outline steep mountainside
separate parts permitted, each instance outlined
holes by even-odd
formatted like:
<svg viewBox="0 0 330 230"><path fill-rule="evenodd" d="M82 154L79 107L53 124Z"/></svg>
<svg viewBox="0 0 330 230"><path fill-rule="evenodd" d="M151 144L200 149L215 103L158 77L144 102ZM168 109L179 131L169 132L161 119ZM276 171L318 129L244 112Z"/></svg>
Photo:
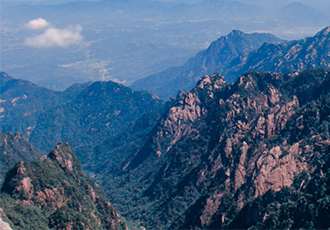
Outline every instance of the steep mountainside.
<svg viewBox="0 0 330 230"><path fill-rule="evenodd" d="M98 144L91 144L77 149L77 156L80 158L85 171L92 172L92 176L95 172L98 174L102 172L102 175L108 174L120 169L120 166L132 158L135 153L139 150L148 137L149 133L156 124L161 115L170 107L173 101L169 101L165 104L164 108L148 112L144 114L139 118L129 124L117 133L106 137L106 139Z"/></svg>
<svg viewBox="0 0 330 230"><path fill-rule="evenodd" d="M277 226L286 226L290 228L304 228L309 225L330 227L327 219L321 220L314 214L304 219L299 218L299 212L305 212L299 204L290 206L290 213L286 212L284 199L279 200L286 191L297 189L288 199L295 201L295 195L300 193L312 194L308 188L317 185L317 173L326 180L329 175L324 173L328 169L330 138L329 134L330 110L330 71L325 69L313 69L300 73L281 74L266 72L249 72L239 77L234 84L226 83L225 78L217 74L203 77L191 92L181 91L173 105L163 116L150 134L148 139L129 163L121 165L122 169L114 175L104 175L103 182L107 194L118 206L128 219L135 220L143 226L152 229L156 228L173 229L217 229L255 225L257 229ZM326 181L324 190L312 199L316 206L311 208L311 213L329 209L328 195L330 190ZM257 205L261 211L249 222L250 206ZM274 195L270 203L274 209L268 208L266 200L270 191L280 192ZM281 225L283 214L287 221Z"/></svg>
<svg viewBox="0 0 330 230"><path fill-rule="evenodd" d="M302 71L309 68L326 67L330 68L330 26L317 33L314 37L307 38L300 40L291 42L284 44L276 44L266 43L257 50L250 54L249 58L245 59L241 57L233 61L224 72L226 78L233 79L240 74L244 73L249 70L264 71L271 71L283 73L298 71Z"/></svg>
<svg viewBox="0 0 330 230"><path fill-rule="evenodd" d="M66 143L59 143L50 153L50 154L30 163L21 161L7 173L6 179L1 189L0 198L0 206L1 208L0 217L10 224L13 229L127 229L132 227L117 212L106 199L97 185L83 174L81 166L78 159L75 155L73 149Z"/></svg>
<svg viewBox="0 0 330 230"><path fill-rule="evenodd" d="M18 133L12 134L14 133L8 132L0 132L0 186L2 183L6 172L14 166L19 160L30 161L36 158L40 157L44 154L39 150L29 143L25 136L23 136Z"/></svg>
<svg viewBox="0 0 330 230"><path fill-rule="evenodd" d="M48 151L56 142L63 141L68 141L76 148L91 145L95 146L103 141L107 138L123 130L129 125L145 113L158 110L162 108L163 102L153 95L146 92L139 92L131 89L120 84L109 81L107 82L95 82L84 90L73 100L67 103L58 106L39 114L35 127L30 127L29 141L43 151Z"/></svg>
<svg viewBox="0 0 330 230"><path fill-rule="evenodd" d="M158 73L139 80L133 83L131 87L138 90L145 90L158 95L162 98L165 99L175 95L179 90L184 89L189 90L193 88L200 76L207 74L212 74L216 72L222 72L225 67L235 58L242 55L245 56L252 51L257 49L265 42L273 42L278 43L284 41L270 34L257 33L247 34L240 31L234 30L229 34L220 38L212 43L207 49L198 53L195 57L190 59L187 63L182 66L170 68Z"/></svg>

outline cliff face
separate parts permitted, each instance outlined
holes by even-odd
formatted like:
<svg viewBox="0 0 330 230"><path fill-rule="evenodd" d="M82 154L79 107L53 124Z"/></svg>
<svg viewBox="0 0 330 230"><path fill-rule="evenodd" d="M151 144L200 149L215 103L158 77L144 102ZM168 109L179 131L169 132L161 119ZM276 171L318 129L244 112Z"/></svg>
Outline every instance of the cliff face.
<svg viewBox="0 0 330 230"><path fill-rule="evenodd" d="M239 77L235 84L227 84L221 75L204 76L191 92L180 92L176 101L154 128L145 144L114 178L107 178L107 194L119 203L120 210L127 214L128 218L142 220L142 225L152 228L159 226L166 228L228 228L241 209L252 200L265 194L269 191L279 192L284 188L293 185L298 175L304 173L313 174L317 168L323 167L330 143L328 126L330 74L324 69L306 71L302 73L280 74L265 72L249 72Z"/></svg>
<svg viewBox="0 0 330 230"><path fill-rule="evenodd" d="M4 214L2 209L0 209L0 229L3 230L12 230L12 229L9 224L2 219L2 218L6 218L5 214Z"/></svg>
<svg viewBox="0 0 330 230"><path fill-rule="evenodd" d="M5 181L1 189L0 200L0 206L3 210L3 214L10 220L14 229L128 229L129 225L117 212L102 194L101 190L93 181L89 179L83 174L81 165L73 150L68 143L59 143L51 152L50 154L32 162L21 161L7 173Z"/></svg>
<svg viewBox="0 0 330 230"><path fill-rule="evenodd" d="M325 229L329 228L329 221L330 215L329 211L330 205L329 198L330 200L329 154L329 150L323 149L327 152L322 159L325 163L321 166L316 166L313 174L305 172L296 177L293 184L278 191L270 190L263 195L255 199L248 202L235 218L229 226L232 229L245 229L253 227L255 229L305 229L310 228L321 229ZM218 225L214 223L213 226Z"/></svg>

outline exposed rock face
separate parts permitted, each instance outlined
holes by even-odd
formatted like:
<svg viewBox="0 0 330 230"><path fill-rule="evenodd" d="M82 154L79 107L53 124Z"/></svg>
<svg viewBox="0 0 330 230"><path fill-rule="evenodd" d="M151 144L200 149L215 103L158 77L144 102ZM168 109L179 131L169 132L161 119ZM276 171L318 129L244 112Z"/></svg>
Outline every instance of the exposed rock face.
<svg viewBox="0 0 330 230"><path fill-rule="evenodd" d="M254 172L255 177L253 179L253 186L255 189L255 198L266 193L271 187L274 191L278 191L284 187L290 186L293 182L295 176L304 171L308 171L307 164L306 162L303 162L298 158L301 154L299 147L299 143L296 143L297 147L292 146L289 150L289 154L284 156L280 146L277 146L271 149L268 154L263 156L259 158L256 164L256 172ZM292 149L297 149L297 151L292 151Z"/></svg>
<svg viewBox="0 0 330 230"><path fill-rule="evenodd" d="M181 92L179 95L180 99L179 104L180 102L181 106L171 107L168 118L164 122L164 134L168 133L172 136L179 137L186 134L189 129L189 123L193 123L196 119L200 117L201 113L200 102L198 98L194 95L190 93Z"/></svg>
<svg viewBox="0 0 330 230"><path fill-rule="evenodd" d="M330 74L328 70L321 69L306 71L302 73L284 74L249 72L243 75L233 84L227 84L221 75L204 76L190 93L180 92L176 101L155 127L148 140L126 168L107 183L109 197L118 202L120 208L129 218L142 220L142 225L151 228L157 227L176 229L207 228L216 229L227 228L240 210L250 201L265 194L270 190L276 192L293 185L296 177L306 172L311 174L325 162L324 158L330 142L327 126L330 100L328 100L330 87ZM135 194L126 191L125 200L116 194L124 193L133 183L135 188ZM143 214L136 216L137 210L143 210Z"/></svg>
<svg viewBox="0 0 330 230"><path fill-rule="evenodd" d="M32 163L20 161L13 169L8 172L6 179L1 189L0 198L0 204L3 208L3 212L12 223L14 228L21 229L76 229L84 226L83 229L128 229L129 225L127 223L104 197L100 188L83 174L81 165L72 148L68 143L59 143L51 152L48 156L31 162ZM27 211L22 211L22 214L18 214L22 208L29 211L29 215L23 214Z"/></svg>
<svg viewBox="0 0 330 230"><path fill-rule="evenodd" d="M12 230L12 229L9 224L4 221L2 220L4 219L1 219L6 217L4 213L3 214L3 210L4 209L0 208L0 229L3 230Z"/></svg>
<svg viewBox="0 0 330 230"><path fill-rule="evenodd" d="M60 143L55 147L57 148L53 149L49 155L50 158L54 160L64 169L71 171L73 170L72 156L70 153L74 151L68 143ZM62 149L63 148L65 149Z"/></svg>
<svg viewBox="0 0 330 230"><path fill-rule="evenodd" d="M17 188L17 190L21 190L22 189L26 194L30 194L33 193L33 189L32 191L33 186L31 182L32 180L28 177L24 178L23 178L21 182L22 185Z"/></svg>
<svg viewBox="0 0 330 230"><path fill-rule="evenodd" d="M0 229L3 230L12 230L12 229L8 223L4 222L1 218L0 216Z"/></svg>

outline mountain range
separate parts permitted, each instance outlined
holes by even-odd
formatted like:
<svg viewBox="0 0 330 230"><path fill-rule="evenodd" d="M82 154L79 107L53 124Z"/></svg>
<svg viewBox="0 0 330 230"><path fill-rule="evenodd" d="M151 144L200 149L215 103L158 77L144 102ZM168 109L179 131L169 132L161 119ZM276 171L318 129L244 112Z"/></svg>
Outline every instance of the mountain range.
<svg viewBox="0 0 330 230"><path fill-rule="evenodd" d="M313 37L285 43L263 43L260 48L251 49L251 45L263 37L276 38L268 34L245 34L239 31L235 31L213 43L207 51L201 52L200 60L210 69L217 65L226 72L227 77L217 73L200 76L194 87L189 91L180 89L176 96L165 103L153 94L143 91L136 91L118 83L107 81L73 85L64 91L55 91L37 86L30 82L13 78L1 72L1 117L4 121L0 135L0 159L8 163L0 172L3 179L0 196L0 224L18 229L26 228L59 229L69 228L96 229L119 229L144 227L148 229L271 229L328 228L330 186L329 155L330 138L329 134L330 94L329 48L328 38L330 30L328 26ZM278 72L264 71L275 67ZM204 70L196 64L196 72ZM51 152L46 156L40 157L44 152ZM94 177L99 185L88 177ZM88 175L83 175L82 166Z"/></svg>
<svg viewBox="0 0 330 230"><path fill-rule="evenodd" d="M238 31L234 31L212 43L207 50L202 51L184 65L180 67L171 68L139 80L132 84L132 88L139 90L144 90L155 93L164 99L175 96L176 92L181 89L190 90L198 78L205 74L212 74L216 72L223 74L228 82L234 82L238 76L249 70L266 71L270 71L283 73L295 71L301 71L309 68L322 67L329 67L330 62L329 57L330 49L329 45L330 33L330 27L326 27L313 37L300 40L283 43L280 39L268 34L245 34Z"/></svg>
<svg viewBox="0 0 330 230"><path fill-rule="evenodd" d="M257 50L251 53L245 61L241 61L235 64L236 60L233 61L232 65L228 68L226 72L229 78L235 76L233 75L241 74L249 70L266 71L270 71L284 73L288 72L301 71L311 68L322 67L330 68L330 27L327 27L318 32L315 36L296 41L292 41L285 44L277 44L265 43ZM242 56L238 59L242 60Z"/></svg>
<svg viewBox="0 0 330 230"><path fill-rule="evenodd" d="M232 60L240 56L246 56L251 52L257 49L266 42L272 42L279 43L284 41L270 34L260 33L246 34L237 30L233 30L229 35L223 36L210 44L208 49L201 51L182 66L169 68L159 73L151 75L145 78L138 80L131 85L132 88L138 90L144 90L159 95L161 98L166 99L172 96L175 96L177 92L181 89L189 90L193 88L200 76L217 72L223 72L226 67L230 64Z"/></svg>
<svg viewBox="0 0 330 230"><path fill-rule="evenodd" d="M190 92L182 90L174 101L168 102L163 109L163 114L154 127L148 132L143 127L154 126L148 123L151 114L147 113L125 131L98 145L91 156L95 164L88 168L105 192L82 172L82 167L72 148L68 143L59 143L48 155L30 162L20 161L7 172L0 194L1 224L9 223L13 229L31 228L56 229L70 228L115 229L133 229L142 226L149 229L227 229L314 228L328 228L330 188L329 149L330 145L329 124L330 103L329 98L330 70L320 68L286 74L250 71L240 76L235 83L227 83L224 77L218 74L202 77ZM1 145L7 146L2 153L14 153L17 149L29 147L34 158L40 153L21 134L2 133L6 139ZM136 132L143 136L138 141L125 137ZM122 217L105 198L105 194L127 220ZM111 156L105 153L120 154L121 159Z"/></svg>

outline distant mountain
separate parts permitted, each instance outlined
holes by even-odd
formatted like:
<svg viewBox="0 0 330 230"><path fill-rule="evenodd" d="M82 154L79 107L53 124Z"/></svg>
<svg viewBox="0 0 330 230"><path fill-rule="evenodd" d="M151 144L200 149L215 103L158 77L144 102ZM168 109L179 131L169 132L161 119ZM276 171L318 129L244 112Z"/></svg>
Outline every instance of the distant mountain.
<svg viewBox="0 0 330 230"><path fill-rule="evenodd" d="M330 20L330 19L329 15L326 15L315 9L314 8L302 3L296 2L292 2L274 13L274 17L277 22L280 23L286 22L288 27L293 27L302 26L306 27L319 26L323 24L325 25L322 26L326 26L329 24L324 24L325 23Z"/></svg>
<svg viewBox="0 0 330 230"><path fill-rule="evenodd" d="M27 117L33 113L44 111L51 107L55 106L63 102L62 93L44 88L36 85L31 82L14 78L3 72L0 72L0 79L1 83L0 88L1 89L0 94L0 122L2 130L11 130L11 124L24 120L21 125L24 127L15 126L18 128L15 131L23 132L22 131L30 126L26 125L28 124Z"/></svg>
<svg viewBox="0 0 330 230"><path fill-rule="evenodd" d="M330 71L326 69L311 69L300 73L296 72L285 74L266 72L248 72L238 78L235 83L227 83L223 76L217 74L202 77L191 92L181 91L173 105L163 116L151 132L144 144L127 163L121 165L121 170L113 174L104 174L100 181L105 188L109 197L129 220L136 221L147 228L178 229L197 229L250 228L258 229L281 228L307 228L311 226L318 228L329 228L328 216L330 187L329 176L329 161L330 139L329 133L330 95Z"/></svg>
<svg viewBox="0 0 330 230"><path fill-rule="evenodd" d="M17 131L21 133L30 133L31 127L35 127L38 114L43 112L51 108L72 100L84 89L92 83L76 84L63 91L56 91L38 86L29 81L14 78L3 72L0 72L0 126L1 130L5 131L9 130L15 132Z"/></svg>
<svg viewBox="0 0 330 230"><path fill-rule="evenodd" d="M1 188L0 199L0 206L1 208L0 217L10 224L13 229L134 229L124 218L120 216L105 197L100 188L83 174L81 165L73 150L68 143L59 143L48 155L36 160L29 162L21 161L7 173L6 179Z"/></svg>
<svg viewBox="0 0 330 230"><path fill-rule="evenodd" d="M170 16L175 17L181 15L186 18L193 20L203 20L213 18L220 18L218 17L225 18L249 18L253 15L259 13L260 16L263 13L262 8L256 5L253 5L249 3L244 3L237 1L210 0L206 0L194 3L188 2L190 3L183 3L179 4L179 2L171 8L170 13L169 11Z"/></svg>
<svg viewBox="0 0 330 230"><path fill-rule="evenodd" d="M211 74L217 72L223 72L223 69L234 59L240 56L245 56L252 51L257 49L265 42L271 42L278 43L284 41L270 34L258 33L246 34L240 31L234 30L229 34L220 38L212 43L207 49L198 53L197 55L182 66L167 69L157 74L154 74L142 79L138 80L131 85L132 88L138 90L145 90L159 95L161 98L166 99L172 96L175 96L178 91L182 89L189 90L193 87L198 79L205 74Z"/></svg>
<svg viewBox="0 0 330 230"><path fill-rule="evenodd" d="M230 79L249 70L264 71L271 71L283 73L298 71L302 71L309 68L324 67L330 67L330 27L326 27L315 35L314 37L309 37L304 39L283 44L279 44L265 43L257 50L251 53L248 58L239 57L230 64L225 71L226 77Z"/></svg>
<svg viewBox="0 0 330 230"><path fill-rule="evenodd" d="M43 153L28 142L27 138L18 133L12 134L14 133L8 132L0 132L0 163L1 161L0 168L0 186L2 183L6 172L14 166L19 160L30 161L43 155Z"/></svg>
<svg viewBox="0 0 330 230"><path fill-rule="evenodd" d="M174 96L177 91L181 89L190 90L200 76L217 72L223 74L228 82L234 82L238 76L250 70L263 71L271 71L283 73L298 71L302 71L309 68L326 67L330 67L330 44L329 40L330 36L330 27L326 27L313 37L309 37L301 40L283 43L279 43L281 40L268 34L245 34L238 31L234 31L227 36L221 38L211 44L207 50L201 52L187 62L184 66L171 68L164 71L139 80L132 84L131 88L152 92L163 98Z"/></svg>

